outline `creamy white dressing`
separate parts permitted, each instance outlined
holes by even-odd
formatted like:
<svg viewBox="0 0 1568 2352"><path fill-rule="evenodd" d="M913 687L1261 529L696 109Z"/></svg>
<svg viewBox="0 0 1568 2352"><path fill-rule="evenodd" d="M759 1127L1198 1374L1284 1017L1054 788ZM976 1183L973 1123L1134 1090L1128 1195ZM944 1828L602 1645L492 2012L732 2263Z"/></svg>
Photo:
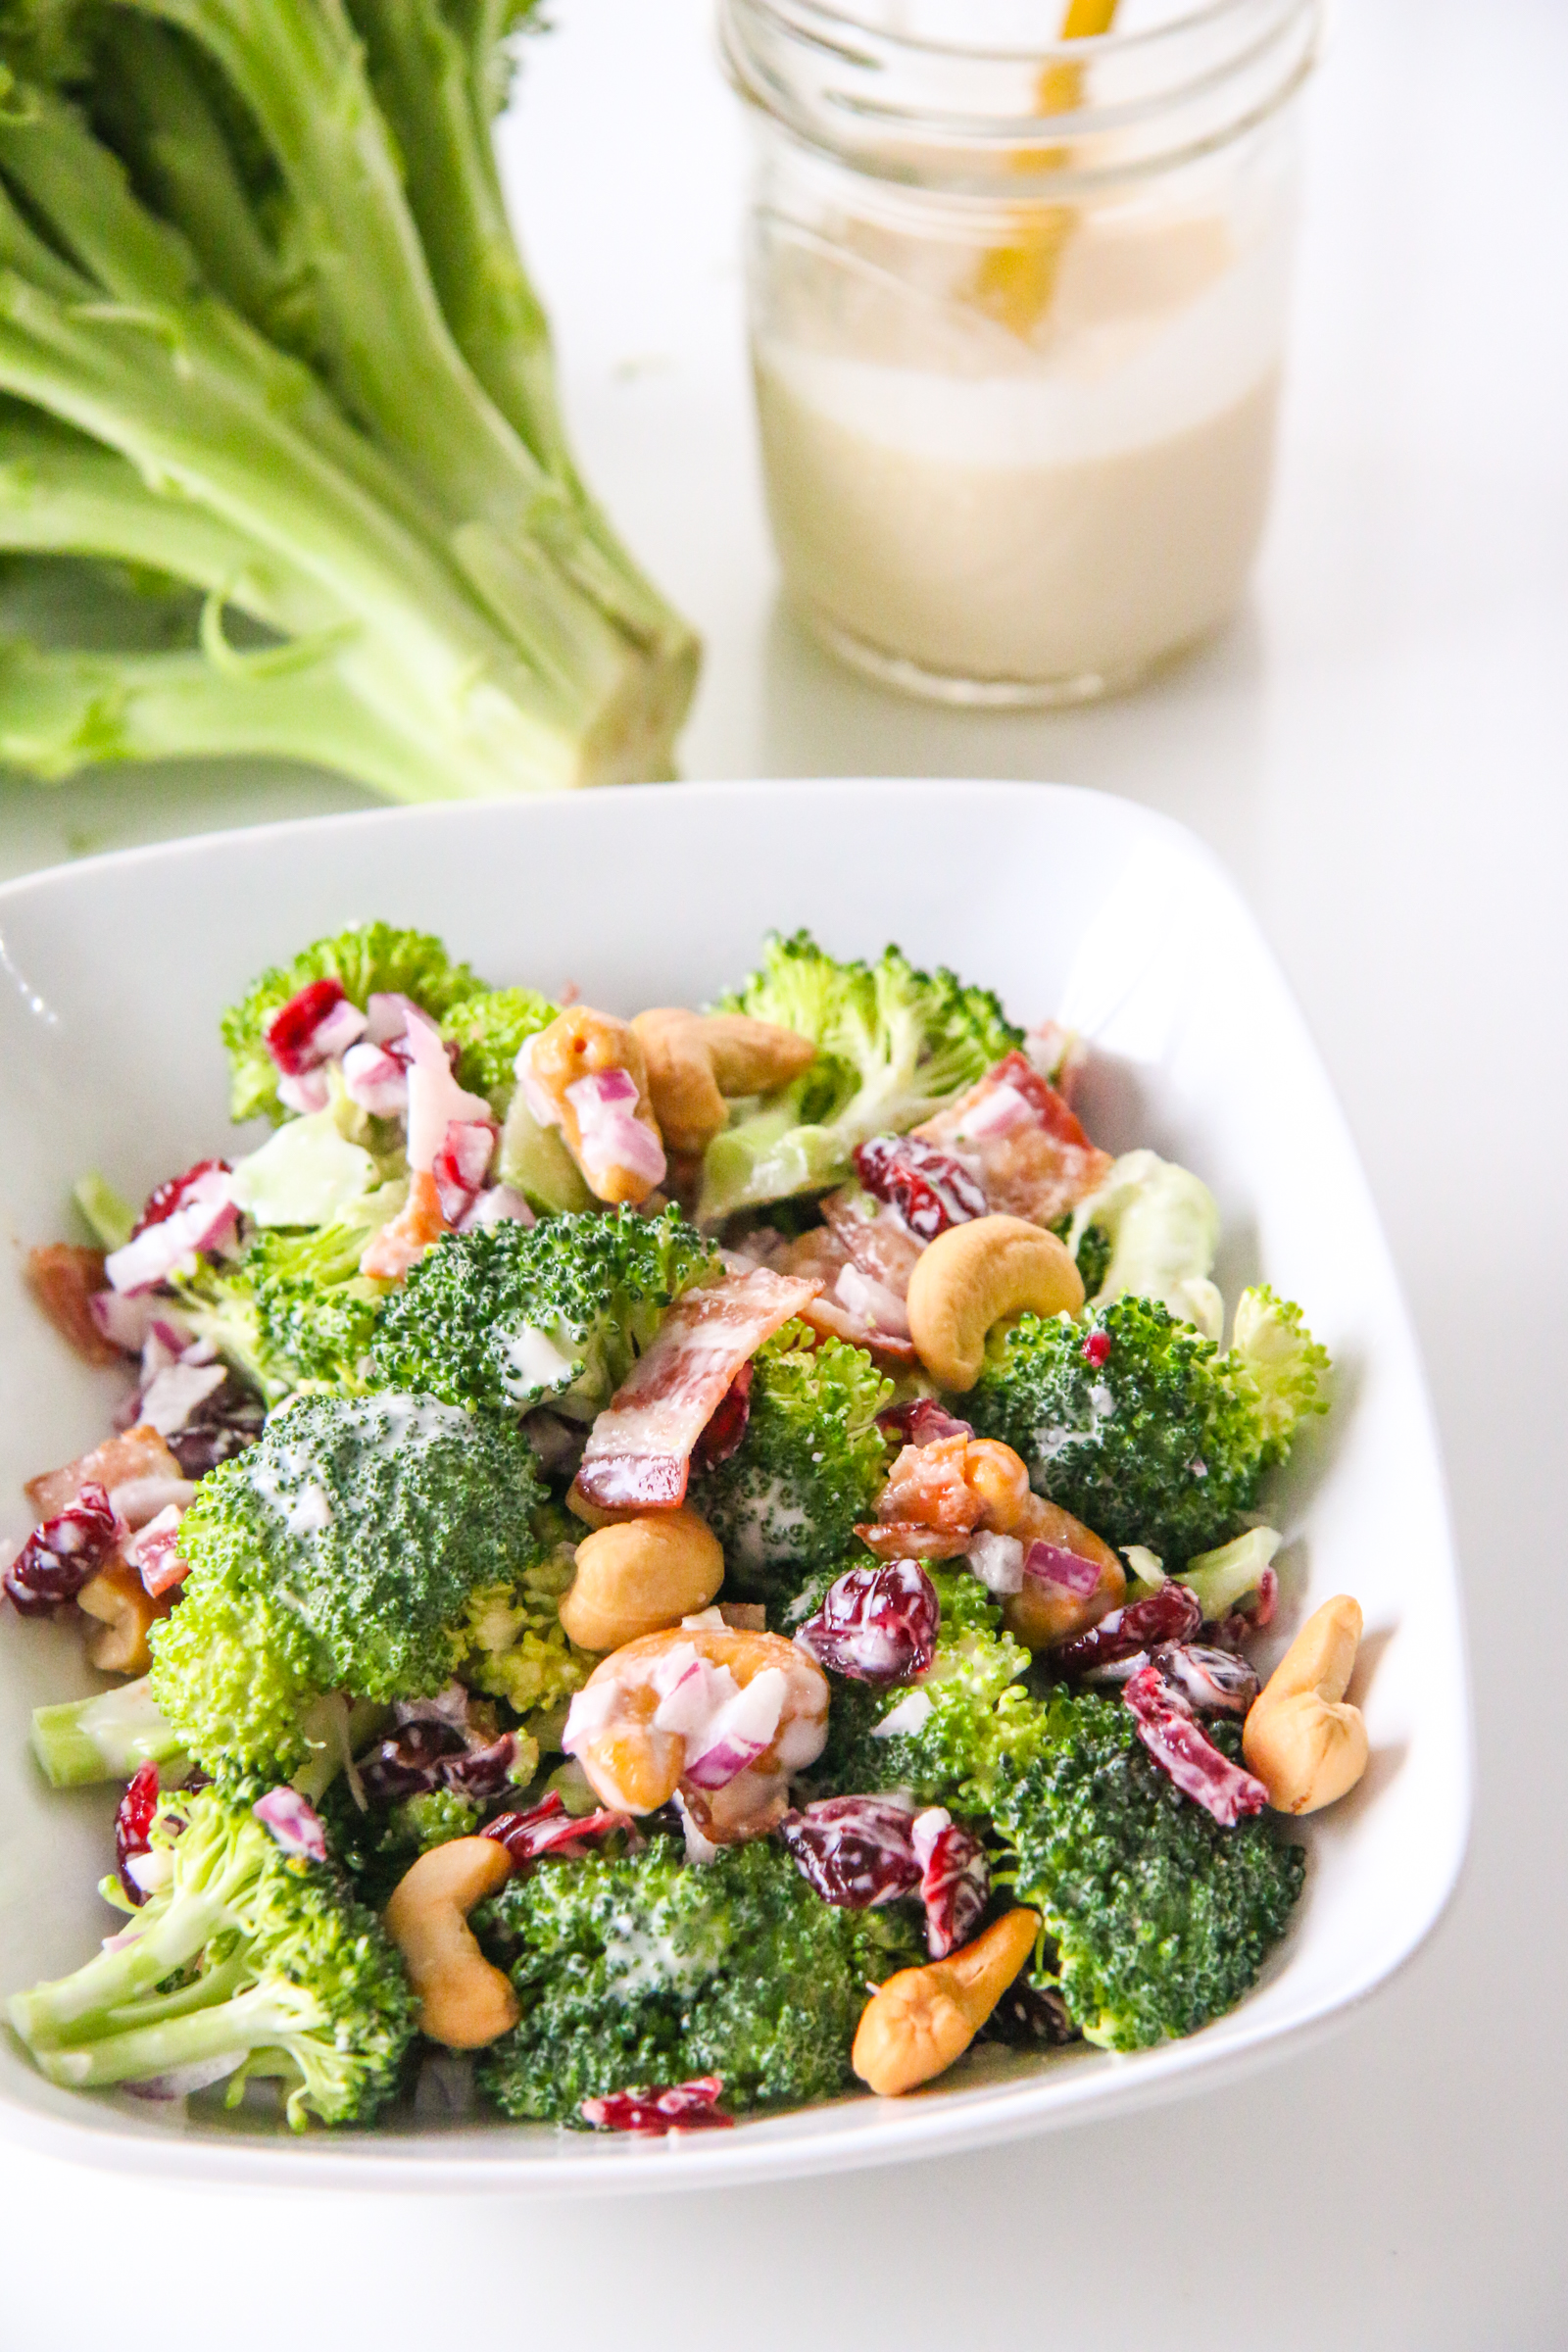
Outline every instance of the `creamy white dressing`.
<svg viewBox="0 0 1568 2352"><path fill-rule="evenodd" d="M556 1326L553 1332L526 1324L520 1327L505 1349L503 1385L511 1396L521 1402L543 1394L551 1394L569 1384L576 1371L575 1359L564 1352L560 1342L568 1338L562 1326Z"/></svg>

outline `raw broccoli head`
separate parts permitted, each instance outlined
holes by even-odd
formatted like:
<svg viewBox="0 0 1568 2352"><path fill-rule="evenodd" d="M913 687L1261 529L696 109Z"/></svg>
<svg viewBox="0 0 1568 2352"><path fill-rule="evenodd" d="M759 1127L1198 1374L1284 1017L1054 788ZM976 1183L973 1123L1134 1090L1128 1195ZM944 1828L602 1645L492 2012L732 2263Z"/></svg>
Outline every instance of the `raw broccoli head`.
<svg viewBox="0 0 1568 2352"><path fill-rule="evenodd" d="M1126 2050L1190 2034L1234 2006L1253 1983L1266 1956L1284 1933L1304 1878L1305 1853L1256 1819L1227 1829L1180 1792L1142 1749L1130 1710L1112 1699L1055 1692L1044 1711L1042 1740L1019 1776L999 1788L995 1804L996 1829L1016 1853L1016 1898L1040 1911L1055 1946L1057 1981L1070 2012L1089 2040ZM1230 1753L1240 1746L1236 1726L1219 1726L1209 1735Z"/></svg>
<svg viewBox="0 0 1568 2352"><path fill-rule="evenodd" d="M359 1264L373 1228L345 1221L308 1231L266 1229L256 1235L237 1261L202 1258L195 1274L174 1286L195 1329L273 1403L305 1380L350 1391L362 1387L361 1366L369 1347L384 1287L359 1274Z"/></svg>
<svg viewBox="0 0 1568 2352"><path fill-rule="evenodd" d="M237 1123L261 1114L277 1121L285 1115L275 1088L279 1073L265 1040L266 1025L279 1009L311 982L331 977L339 980L348 999L363 1010L372 993L400 993L417 1004L439 1024L463 1002L490 992L466 965L454 963L438 937L371 921L311 944L284 965L269 968L221 1017L220 1032L230 1062L230 1115Z"/></svg>
<svg viewBox="0 0 1568 2352"><path fill-rule="evenodd" d="M511 1882L471 1918L483 1947L509 1974L520 1999L521 2022L479 2060L480 2088L506 2115L581 2125L581 2100L638 2086L664 2086L710 2072L722 2076L725 2108L801 2105L852 2088L850 2051L868 1984L922 1957L909 1922L883 1909L853 1912L823 1903L778 1844L765 1839L723 1851L710 1865L688 1865L671 1839L657 1838L636 1856L545 1862Z"/></svg>
<svg viewBox="0 0 1568 2352"><path fill-rule="evenodd" d="M514 1058L523 1042L557 1017L559 1008L537 993L517 987L482 991L455 1004L442 1021L443 1035L461 1049L457 1074L463 1088L487 1098L499 1120L504 1121L516 1087Z"/></svg>
<svg viewBox="0 0 1568 2352"><path fill-rule="evenodd" d="M190 1752L211 1771L250 1769L282 1779L298 1768L307 1750L298 1715L313 1696L338 1690L373 1701L433 1694L451 1678L472 1639L467 1613L476 1593L519 1585L541 1552L531 1516L543 1500L521 1432L494 1417L465 1413L428 1396L301 1395L272 1415L259 1443L204 1479L180 1528L181 1552L191 1565L179 1606L153 1634L152 1696Z"/></svg>
<svg viewBox="0 0 1568 2352"><path fill-rule="evenodd" d="M345 1873L358 1898L381 1913L400 1880L420 1854L451 1839L475 1834L487 1810L497 1809L455 1788L440 1788L416 1793L388 1806L360 1808L344 1777L334 1782L317 1805L333 1861Z"/></svg>
<svg viewBox="0 0 1568 2352"><path fill-rule="evenodd" d="M541 1548L513 1583L485 1587L471 1596L464 1615L457 1675L470 1690L506 1700L520 1717L560 1709L586 1681L592 1660L572 1649L559 1619L559 1601L574 1575L573 1544L581 1538L582 1528L568 1521L565 1529L552 1523L565 1517L549 1506L533 1520Z"/></svg>
<svg viewBox="0 0 1568 2352"><path fill-rule="evenodd" d="M848 1176L855 1149L874 1134L907 1129L952 1100L1023 1040L989 991L966 986L945 968L930 974L915 969L895 946L874 964L835 961L803 930L790 939L771 935L761 967L721 1003L720 1008L788 1027L816 1041L818 1056L791 1086L741 1107L706 1153L699 1220L711 1225L738 1209L823 1188Z"/></svg>
<svg viewBox="0 0 1568 2352"><path fill-rule="evenodd" d="M528 1229L510 1221L466 1234L445 1236L416 1265L383 1309L369 1358L373 1385L423 1390L452 1403L515 1411L543 1402L570 1417L589 1421L608 1402L655 1333L666 1308L686 1290L718 1270L717 1256L673 1208L650 1219L627 1207L612 1213L562 1214Z"/></svg>
<svg viewBox="0 0 1568 2352"><path fill-rule="evenodd" d="M811 1778L824 1793L907 1788L921 1803L945 1803L961 1812L987 1811L994 1788L1031 1748L1039 1710L1022 1686L1030 1653L1003 1629L1001 1608L968 1570L925 1564L942 1607L935 1662L913 1685L877 1688L832 1678L828 1742ZM911 1728L879 1737L881 1722L902 1707Z"/></svg>
<svg viewBox="0 0 1568 2352"><path fill-rule="evenodd" d="M1024 1457L1036 1489L1070 1511L1113 1545L1145 1544L1171 1566L1228 1540L1256 1503L1263 1472L1286 1453L1299 1414L1325 1409L1319 1387L1329 1359L1301 1326L1298 1310L1280 1306L1269 1293L1247 1293L1238 1311L1238 1329L1250 1334L1250 1352L1222 1351L1156 1301L1129 1295L1095 1312L1088 1324L1028 1314L994 1336L983 1371L962 1408L980 1435L1005 1440ZM1254 1364L1269 1381L1261 1388Z"/></svg>
<svg viewBox="0 0 1568 2352"><path fill-rule="evenodd" d="M138 1936L121 1949L102 1951L72 1976L13 1997L11 2021L48 2080L76 2088L145 2081L185 2068L234 2062L230 2088L236 2097L249 2075L277 2076L287 2086L287 2120L300 2130L311 2113L328 2124L368 2121L393 2093L415 2028L416 2005L402 1963L373 1914L355 1900L335 1869L286 1855L242 1795L216 1787L163 1798L150 1833L151 1851L169 1856L170 1878L137 1914Z"/></svg>
<svg viewBox="0 0 1568 2352"><path fill-rule="evenodd" d="M854 1524L870 1518L885 1477L889 1450L875 1420L894 1389L862 1349L836 1340L815 1343L803 1325L792 1321L756 1353L747 1432L736 1453L694 1483L692 1498L725 1547L728 1590L773 1601L797 1591L812 1575L839 1564L854 1544Z"/></svg>

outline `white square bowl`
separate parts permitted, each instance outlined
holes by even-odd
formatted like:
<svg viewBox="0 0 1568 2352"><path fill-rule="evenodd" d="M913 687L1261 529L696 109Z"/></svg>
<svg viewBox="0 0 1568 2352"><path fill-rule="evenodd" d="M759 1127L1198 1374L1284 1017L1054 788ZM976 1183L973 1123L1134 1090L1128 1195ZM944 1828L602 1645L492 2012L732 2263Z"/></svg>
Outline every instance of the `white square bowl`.
<svg viewBox="0 0 1568 2352"><path fill-rule="evenodd" d="M0 1535L25 1529L21 1481L96 1442L122 1383L77 1364L30 1306L20 1278L24 1247L67 1232L70 1182L96 1167L128 1196L225 1144L225 1076L217 1016L258 970L317 936L369 915L435 930L489 979L563 988L624 1013L650 1002L700 1002L753 966L763 931L808 925L834 953L874 955L887 942L996 987L1015 1019L1059 1014L1096 1047L1085 1122L1113 1151L1147 1142L1197 1169L1217 1193L1227 1236L1217 1273L1228 1299L1259 1276L1298 1300L1338 1365L1336 1409L1300 1446L1273 1510L1288 1532L1278 1643L1329 1592L1361 1599L1369 1631L1355 1686L1374 1746L1371 1770L1350 1798L1307 1827L1308 1886L1290 1936L1250 1997L1200 2034L1140 2054L977 2052L931 2089L895 2103L857 2098L717 2133L647 2143L478 2121L296 2138L204 2107L168 2114L123 2096L68 2094L38 2079L15 2044L0 2045L0 2131L77 2161L218 2180L576 2193L738 2182L951 2152L1164 2098L1283 2050L1373 1991L1426 1936L1454 1886L1468 1831L1470 1745L1459 1597L1439 1456L1412 1334L1364 1181L1314 1048L1258 928L1209 853L1169 820L1103 796L1057 788L957 782L710 785L323 819L108 857L0 888ZM74 1633L5 1611L0 1624L0 1990L77 1966L107 1929L94 1885L105 1866L112 1792L47 1790L25 1749L30 1707L91 1687Z"/></svg>

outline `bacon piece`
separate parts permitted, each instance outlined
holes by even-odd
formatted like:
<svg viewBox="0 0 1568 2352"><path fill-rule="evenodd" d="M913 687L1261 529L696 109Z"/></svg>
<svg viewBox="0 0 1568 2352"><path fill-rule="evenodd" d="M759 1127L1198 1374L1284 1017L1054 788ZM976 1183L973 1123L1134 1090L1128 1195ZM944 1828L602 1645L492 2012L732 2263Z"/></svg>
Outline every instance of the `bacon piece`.
<svg viewBox="0 0 1568 2352"><path fill-rule="evenodd" d="M360 1273L379 1280L401 1282L408 1270L450 1228L443 1213L439 1192L434 1176L421 1170L412 1175L408 1200L403 1209L373 1237L360 1260Z"/></svg>
<svg viewBox="0 0 1568 2352"><path fill-rule="evenodd" d="M65 1243L31 1248L25 1262L25 1281L39 1308L77 1354L92 1365L118 1363L122 1352L101 1331L92 1313L91 1297L105 1286L103 1250Z"/></svg>
<svg viewBox="0 0 1568 2352"><path fill-rule="evenodd" d="M878 1558L889 1561L905 1558L939 1560L965 1556L973 1541L972 1532L945 1531L921 1523L905 1522L856 1524L856 1532L859 1539Z"/></svg>
<svg viewBox="0 0 1568 2352"><path fill-rule="evenodd" d="M924 1245L912 1236L893 1208L857 1186L848 1186L824 1198L820 1204L826 1224L851 1261L869 1279L881 1284L901 1299L906 1297L909 1279Z"/></svg>
<svg viewBox="0 0 1568 2352"><path fill-rule="evenodd" d="M70 1463L26 1482L24 1491L42 1522L58 1514L89 1484L103 1487L113 1502L116 1490L129 1482L150 1479L172 1481L185 1491L179 1463L157 1429L143 1422L101 1445Z"/></svg>
<svg viewBox="0 0 1568 2352"><path fill-rule="evenodd" d="M576 1484L585 1497L601 1507L678 1505L685 1496L693 1448L740 1370L774 1332L816 1298L817 1283L755 1268L689 1292L669 1309L654 1341L591 1430Z"/></svg>
<svg viewBox="0 0 1568 2352"><path fill-rule="evenodd" d="M1054 1223L1103 1183L1113 1163L1111 1155L1092 1145L1066 1101L1038 1072L1021 1052L1007 1054L969 1092L913 1132L917 1139L963 1154L976 1171L992 1211L1018 1215L1043 1225Z"/></svg>
<svg viewBox="0 0 1568 2352"><path fill-rule="evenodd" d="M814 1229L792 1243L773 1259L777 1271L813 1280L823 1287L801 1312L802 1318L819 1337L839 1339L866 1349L884 1369L900 1369L916 1361L909 1336L877 1327L837 1294L839 1278L856 1264L836 1234L826 1227Z"/></svg>

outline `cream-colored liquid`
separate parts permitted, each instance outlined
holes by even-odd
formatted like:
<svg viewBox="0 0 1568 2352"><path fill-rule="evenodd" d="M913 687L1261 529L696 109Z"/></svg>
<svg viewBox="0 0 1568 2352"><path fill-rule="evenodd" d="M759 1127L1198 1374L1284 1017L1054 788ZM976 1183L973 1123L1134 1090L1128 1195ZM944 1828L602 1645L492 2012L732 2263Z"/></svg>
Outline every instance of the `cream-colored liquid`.
<svg viewBox="0 0 1568 2352"><path fill-rule="evenodd" d="M1277 401L1279 323L1272 270L1237 270L1208 222L1205 238L1082 239L1063 281L1046 349L1005 371L977 370L973 346L946 367L846 350L842 303L833 337L760 336L754 358L771 522L787 580L806 610L875 656L982 685L1120 683L1218 625L1239 601L1265 516Z"/></svg>

